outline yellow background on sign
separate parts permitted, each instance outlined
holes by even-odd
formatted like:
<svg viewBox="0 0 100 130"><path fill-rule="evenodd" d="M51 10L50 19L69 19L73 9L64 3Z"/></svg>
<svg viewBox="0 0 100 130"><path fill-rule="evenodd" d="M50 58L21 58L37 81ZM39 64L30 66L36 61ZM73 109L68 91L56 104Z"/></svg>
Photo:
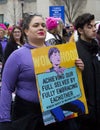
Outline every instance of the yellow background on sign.
<svg viewBox="0 0 100 130"><path fill-rule="evenodd" d="M51 46L44 47L40 48L38 48L31 50L33 61L35 73L36 75L41 73L45 73L46 71L47 70L52 67L52 65L49 60L48 56L48 52L50 48L54 47L58 48L59 51L60 49L61 62L60 66L64 67L65 68L69 68L77 66L75 64L75 60L78 59L78 55L76 47L75 42L70 42L68 43L59 45ZM79 99L80 100L84 103L86 112L87 115L88 111L87 104L86 100L83 86L82 77L81 70L76 67L78 78L79 83L82 95ZM40 93L39 88L38 84L37 83L38 93L40 97L39 91ZM36 80L38 80L37 78ZM41 101L40 102L41 104Z"/></svg>

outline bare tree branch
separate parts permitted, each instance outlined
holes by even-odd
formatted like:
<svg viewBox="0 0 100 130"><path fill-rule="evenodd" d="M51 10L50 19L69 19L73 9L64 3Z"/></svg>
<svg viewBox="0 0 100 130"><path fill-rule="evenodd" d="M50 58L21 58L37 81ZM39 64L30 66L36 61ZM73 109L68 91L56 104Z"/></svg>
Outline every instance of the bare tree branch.
<svg viewBox="0 0 100 130"><path fill-rule="evenodd" d="M58 6L63 5L65 8L65 15L67 19L68 22L73 22L76 17L81 13L82 13L83 10L87 2L87 0L50 0L53 5L58 5L56 6L60 5Z"/></svg>

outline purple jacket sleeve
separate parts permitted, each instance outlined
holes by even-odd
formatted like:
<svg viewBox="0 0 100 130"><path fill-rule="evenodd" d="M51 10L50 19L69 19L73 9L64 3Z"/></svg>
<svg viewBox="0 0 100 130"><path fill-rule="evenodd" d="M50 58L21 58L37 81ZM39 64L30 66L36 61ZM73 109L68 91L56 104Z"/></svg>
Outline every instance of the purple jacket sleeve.
<svg viewBox="0 0 100 130"><path fill-rule="evenodd" d="M14 54L10 56L7 61L5 65L2 77L2 85L1 89L0 102L0 122L9 121L10 121L10 116L11 106L12 96L12 92L14 92L15 88L15 84L19 69L18 68L18 60L16 59L20 58Z"/></svg>

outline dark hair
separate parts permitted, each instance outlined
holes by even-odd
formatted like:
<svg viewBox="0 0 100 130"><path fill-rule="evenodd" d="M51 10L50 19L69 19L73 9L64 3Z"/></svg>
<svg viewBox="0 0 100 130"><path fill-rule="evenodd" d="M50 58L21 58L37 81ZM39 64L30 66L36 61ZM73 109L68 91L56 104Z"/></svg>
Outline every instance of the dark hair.
<svg viewBox="0 0 100 130"><path fill-rule="evenodd" d="M24 43L23 32L21 27L19 26L14 26L11 32L9 40L10 41L13 43L17 43L16 42L13 35L15 29L17 29L21 31L21 34L20 41L23 46Z"/></svg>
<svg viewBox="0 0 100 130"><path fill-rule="evenodd" d="M35 14L37 13L34 14L30 13L32 14L27 13L24 17L22 27L23 27L23 31L24 30L29 28L29 25L32 19L36 16L38 16L44 19L41 14Z"/></svg>
<svg viewBox="0 0 100 130"><path fill-rule="evenodd" d="M60 53L59 49L55 47L53 47L49 49L48 56L50 60L50 56L54 53L58 53L56 52Z"/></svg>
<svg viewBox="0 0 100 130"><path fill-rule="evenodd" d="M29 25L32 19L36 16L38 16L44 19L41 14L33 13L35 14L30 13L26 13L23 19L22 25L23 33L25 29L29 29ZM25 33L24 32L24 36L27 42L27 37Z"/></svg>
<svg viewBox="0 0 100 130"><path fill-rule="evenodd" d="M95 16L93 14L87 13L85 13L81 15L76 18L74 25L76 30L79 28L82 28L82 30L85 24L90 24L91 21L95 19Z"/></svg>

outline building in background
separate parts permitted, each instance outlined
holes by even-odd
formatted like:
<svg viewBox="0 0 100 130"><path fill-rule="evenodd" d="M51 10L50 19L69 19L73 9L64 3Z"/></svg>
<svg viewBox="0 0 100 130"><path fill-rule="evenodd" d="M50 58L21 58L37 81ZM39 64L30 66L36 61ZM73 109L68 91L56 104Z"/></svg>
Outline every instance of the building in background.
<svg viewBox="0 0 100 130"><path fill-rule="evenodd" d="M45 17L48 17L49 15L49 6L51 6L52 5L50 1L51 0L0 0L0 23L7 22L11 24L12 25L17 24L20 19L22 19L22 18L24 14L29 12L33 13L37 12L41 14ZM100 13L99 15L100 10L99 6L100 4L100 0L87 0L87 4L84 8L83 13L85 12L89 12L95 14L96 20L100 21Z"/></svg>
<svg viewBox="0 0 100 130"><path fill-rule="evenodd" d="M16 24L17 24L17 23L21 18L22 20L22 15L25 13L31 11L29 12L34 12L36 9L36 0L0 0L0 22L7 22L11 24L11 25Z"/></svg>

